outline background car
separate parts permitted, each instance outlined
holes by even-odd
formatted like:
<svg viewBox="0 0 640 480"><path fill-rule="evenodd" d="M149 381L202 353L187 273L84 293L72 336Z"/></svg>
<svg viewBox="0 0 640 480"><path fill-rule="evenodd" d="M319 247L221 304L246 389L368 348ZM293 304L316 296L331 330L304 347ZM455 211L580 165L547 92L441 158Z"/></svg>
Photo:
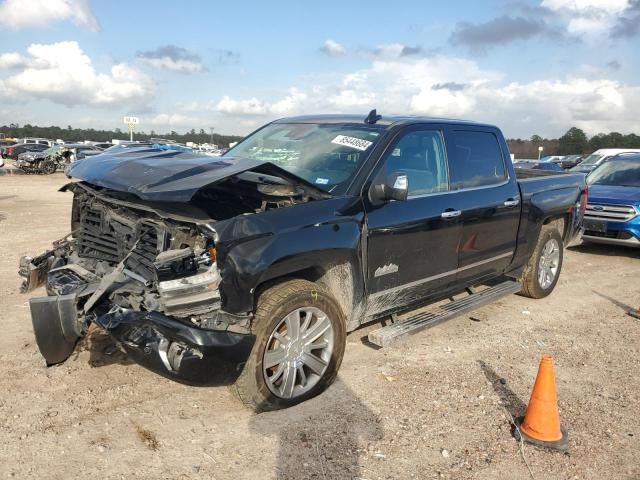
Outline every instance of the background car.
<svg viewBox="0 0 640 480"><path fill-rule="evenodd" d="M577 165L570 170L573 172L589 173L606 160L616 155L623 153L640 153L640 149L631 149L610 148L608 149L600 149L594 152Z"/></svg>
<svg viewBox="0 0 640 480"><path fill-rule="evenodd" d="M590 242L640 247L640 153L620 155L599 165L587 178L589 186L589 192L584 222L585 232L582 240Z"/></svg>
<svg viewBox="0 0 640 480"><path fill-rule="evenodd" d="M569 169L574 167L580 163L586 157L583 155L575 154L571 155L565 156L558 160L554 162L560 165L564 169Z"/></svg>
<svg viewBox="0 0 640 480"><path fill-rule="evenodd" d="M2 156L6 158L10 158L14 159L18 157L21 153L28 152L39 152L45 150L50 147L46 144L26 143L17 143L12 145L8 146L2 148Z"/></svg>
<svg viewBox="0 0 640 480"><path fill-rule="evenodd" d="M564 158L564 156L559 156L557 155L553 156L549 155L543 157L538 161L543 162L558 162Z"/></svg>
<svg viewBox="0 0 640 480"><path fill-rule="evenodd" d="M48 146L51 146L54 142L51 140L45 138L31 137L27 137L19 139L18 138L18 143L32 144L33 143L40 144Z"/></svg>
<svg viewBox="0 0 640 480"><path fill-rule="evenodd" d="M88 144L65 144L60 147L63 149L62 156L66 157L68 163L83 159L88 156L97 154L102 153L103 150L96 146Z"/></svg>
<svg viewBox="0 0 640 480"><path fill-rule="evenodd" d="M561 166L554 162L523 161L519 161L514 163L514 168L522 169L541 170L561 172L565 172Z"/></svg>

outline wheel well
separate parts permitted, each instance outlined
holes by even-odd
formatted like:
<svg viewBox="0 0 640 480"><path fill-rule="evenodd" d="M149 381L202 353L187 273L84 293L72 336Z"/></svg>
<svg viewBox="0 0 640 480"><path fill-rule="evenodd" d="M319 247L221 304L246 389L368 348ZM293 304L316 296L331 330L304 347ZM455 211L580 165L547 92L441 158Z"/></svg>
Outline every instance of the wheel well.
<svg viewBox="0 0 640 480"><path fill-rule="evenodd" d="M355 303L359 301L356 294L356 282L352 266L348 263L343 263L325 266L317 266L304 269L279 277L271 279L259 285L256 289L254 297L254 308L261 293L272 286L294 279L304 279L318 284L324 287L331 296L336 300L343 312L345 318L348 324L355 307Z"/></svg>
<svg viewBox="0 0 640 480"><path fill-rule="evenodd" d="M551 217L546 219L543 223L543 227L548 226L554 228L556 228L561 235L564 240L566 233L566 228L568 224L567 219L567 215L560 215L562 216Z"/></svg>

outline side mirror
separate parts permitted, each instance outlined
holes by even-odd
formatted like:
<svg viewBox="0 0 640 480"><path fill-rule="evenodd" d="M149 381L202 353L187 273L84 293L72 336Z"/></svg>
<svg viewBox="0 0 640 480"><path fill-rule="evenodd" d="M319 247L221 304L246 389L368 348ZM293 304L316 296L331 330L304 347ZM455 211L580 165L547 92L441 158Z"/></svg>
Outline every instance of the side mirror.
<svg viewBox="0 0 640 480"><path fill-rule="evenodd" d="M394 172L387 177L384 183L374 184L370 190L370 199L373 205L378 206L391 200L404 201L407 199L409 185L407 175L402 172Z"/></svg>

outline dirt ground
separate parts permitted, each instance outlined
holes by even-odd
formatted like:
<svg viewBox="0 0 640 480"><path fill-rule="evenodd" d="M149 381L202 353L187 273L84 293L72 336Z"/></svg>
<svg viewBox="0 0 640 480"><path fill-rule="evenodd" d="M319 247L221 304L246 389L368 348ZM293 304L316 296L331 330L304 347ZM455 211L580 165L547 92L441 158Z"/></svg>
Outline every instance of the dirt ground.
<svg viewBox="0 0 640 480"><path fill-rule="evenodd" d="M21 255L39 253L68 232L71 195L55 191L67 180L60 173L49 177L31 176L0 177L0 461L0 478L75 479L370 479L604 479L640 479L640 351L640 321L624 314L628 308L640 306L640 250L588 245L567 251L561 280L552 296L539 301L513 296L420 333L389 349L375 350L363 343L364 328L349 335L345 359L337 382L323 395L289 410L256 415L243 408L227 387L199 388L180 385L133 364L119 352L107 356L110 339L95 333L66 364L47 369L35 346L28 309L28 296L19 293L18 260ZM523 413L542 353L553 354L562 421L569 429L570 452L552 453L527 446L522 453L512 436L509 418Z"/></svg>

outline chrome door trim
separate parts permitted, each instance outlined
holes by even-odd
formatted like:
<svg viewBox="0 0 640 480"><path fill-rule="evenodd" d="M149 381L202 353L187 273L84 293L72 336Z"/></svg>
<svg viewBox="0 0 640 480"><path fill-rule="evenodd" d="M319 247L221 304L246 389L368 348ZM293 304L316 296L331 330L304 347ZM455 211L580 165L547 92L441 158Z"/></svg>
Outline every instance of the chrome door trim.
<svg viewBox="0 0 640 480"><path fill-rule="evenodd" d="M369 298L378 298L379 296L395 292L404 289L410 288L442 278L488 263L504 258L512 256L515 251L511 251L467 265L463 267L452 270L428 277L377 292L369 295Z"/></svg>

